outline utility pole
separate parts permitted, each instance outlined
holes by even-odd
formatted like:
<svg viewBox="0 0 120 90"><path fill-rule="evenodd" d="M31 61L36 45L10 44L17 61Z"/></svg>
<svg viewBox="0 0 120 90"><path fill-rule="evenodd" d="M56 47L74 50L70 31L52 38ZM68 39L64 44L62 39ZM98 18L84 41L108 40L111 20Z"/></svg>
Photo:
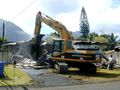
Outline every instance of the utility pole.
<svg viewBox="0 0 120 90"><path fill-rule="evenodd" d="M3 32L2 37L4 43L4 39L5 31L5 23L3 21Z"/></svg>
<svg viewBox="0 0 120 90"><path fill-rule="evenodd" d="M2 55L2 65L1 63L2 67L1 70L2 68L2 79L3 77L4 73L3 75L4 69L3 70L4 66L4 61L3 63L4 55L4 50L3 52L4 44L4 36L5 32L4 34L5 30L5 23L3 21L3 26L2 30L3 28L2 39L2 53L1 51Z"/></svg>

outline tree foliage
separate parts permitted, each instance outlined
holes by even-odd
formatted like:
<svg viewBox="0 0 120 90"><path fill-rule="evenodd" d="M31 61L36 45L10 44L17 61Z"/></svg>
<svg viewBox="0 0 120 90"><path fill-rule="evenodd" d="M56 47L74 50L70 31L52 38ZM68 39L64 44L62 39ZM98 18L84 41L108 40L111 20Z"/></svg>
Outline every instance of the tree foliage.
<svg viewBox="0 0 120 90"><path fill-rule="evenodd" d="M1 36L0 38L0 43L8 41L7 40L5 37L4 40Z"/></svg>
<svg viewBox="0 0 120 90"><path fill-rule="evenodd" d="M113 50L118 43L117 39L118 37L119 36L115 36L112 32L111 34L106 34L100 35L103 37L107 39L109 44L108 45L108 50Z"/></svg>
<svg viewBox="0 0 120 90"><path fill-rule="evenodd" d="M97 42L104 43L108 43L108 40L106 38L99 36L97 37L95 37L94 41Z"/></svg>
<svg viewBox="0 0 120 90"><path fill-rule="evenodd" d="M94 41L97 36L98 38L98 34L94 32L90 33L89 32L88 40L90 41Z"/></svg>
<svg viewBox="0 0 120 90"><path fill-rule="evenodd" d="M90 29L88 20L86 12L84 8L85 7L82 7L80 19L80 31L82 39L83 40L87 40L88 35L89 33L89 29Z"/></svg>
<svg viewBox="0 0 120 90"><path fill-rule="evenodd" d="M98 35L97 33L93 32L91 34L90 32L87 39L89 40L87 41L96 42L106 43L107 45L106 51L107 50L112 50L116 47L114 46L120 45L120 40L116 40L118 39L118 35L117 37L114 33L108 34L104 34ZM83 37L79 37L79 38L76 39L79 40L83 41Z"/></svg>
<svg viewBox="0 0 120 90"><path fill-rule="evenodd" d="M60 37L60 34L56 32L54 32L50 34L52 36L58 38Z"/></svg>
<svg viewBox="0 0 120 90"><path fill-rule="evenodd" d="M94 42L98 42L102 43L101 48L103 50L105 50L106 49L108 44L108 40L105 38L101 36L97 36L99 37L95 37Z"/></svg>

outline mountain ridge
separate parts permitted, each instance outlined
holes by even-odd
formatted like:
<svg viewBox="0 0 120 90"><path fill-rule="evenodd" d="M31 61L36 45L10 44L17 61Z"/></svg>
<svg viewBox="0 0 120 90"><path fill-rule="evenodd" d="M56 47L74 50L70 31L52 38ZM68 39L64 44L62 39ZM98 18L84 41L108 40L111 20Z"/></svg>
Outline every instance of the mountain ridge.
<svg viewBox="0 0 120 90"><path fill-rule="evenodd" d="M20 27L13 23L12 22L1 19L0 20L0 35L2 38L3 30L3 21L5 25L4 28L4 33L5 39L6 37L8 41L13 42L17 42L21 41L30 40L31 39L31 35L30 35L27 33L23 31L24 30L20 28Z"/></svg>

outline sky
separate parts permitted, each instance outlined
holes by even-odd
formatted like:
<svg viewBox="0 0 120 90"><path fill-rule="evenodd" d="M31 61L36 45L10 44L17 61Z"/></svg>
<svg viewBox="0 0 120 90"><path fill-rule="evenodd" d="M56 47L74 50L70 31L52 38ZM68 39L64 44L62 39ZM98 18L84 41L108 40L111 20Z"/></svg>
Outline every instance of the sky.
<svg viewBox="0 0 120 90"><path fill-rule="evenodd" d="M79 31L80 16L82 7L84 7L87 14L88 19L90 26L90 32L95 32L100 34L104 34L104 33L108 34L113 33L116 35L120 36L120 30L119 32L120 24L120 0L0 0L0 19L4 19L4 20L13 22L14 23L24 30L26 32L31 35L33 35L34 31L35 24L35 20L37 12L40 11L45 14L60 22L64 24L68 30L73 32L78 31ZM42 24L42 28L41 33L48 34L46 33L50 33L51 29L46 25Z"/></svg>

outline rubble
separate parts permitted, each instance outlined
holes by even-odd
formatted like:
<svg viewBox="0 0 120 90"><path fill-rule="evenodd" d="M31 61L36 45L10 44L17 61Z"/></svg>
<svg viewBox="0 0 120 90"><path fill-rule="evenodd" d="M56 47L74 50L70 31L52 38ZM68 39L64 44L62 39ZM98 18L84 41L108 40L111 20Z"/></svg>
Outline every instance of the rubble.
<svg viewBox="0 0 120 90"><path fill-rule="evenodd" d="M36 61L32 60L33 59L24 58L23 60L16 64L17 67L21 67L26 68L36 65Z"/></svg>

